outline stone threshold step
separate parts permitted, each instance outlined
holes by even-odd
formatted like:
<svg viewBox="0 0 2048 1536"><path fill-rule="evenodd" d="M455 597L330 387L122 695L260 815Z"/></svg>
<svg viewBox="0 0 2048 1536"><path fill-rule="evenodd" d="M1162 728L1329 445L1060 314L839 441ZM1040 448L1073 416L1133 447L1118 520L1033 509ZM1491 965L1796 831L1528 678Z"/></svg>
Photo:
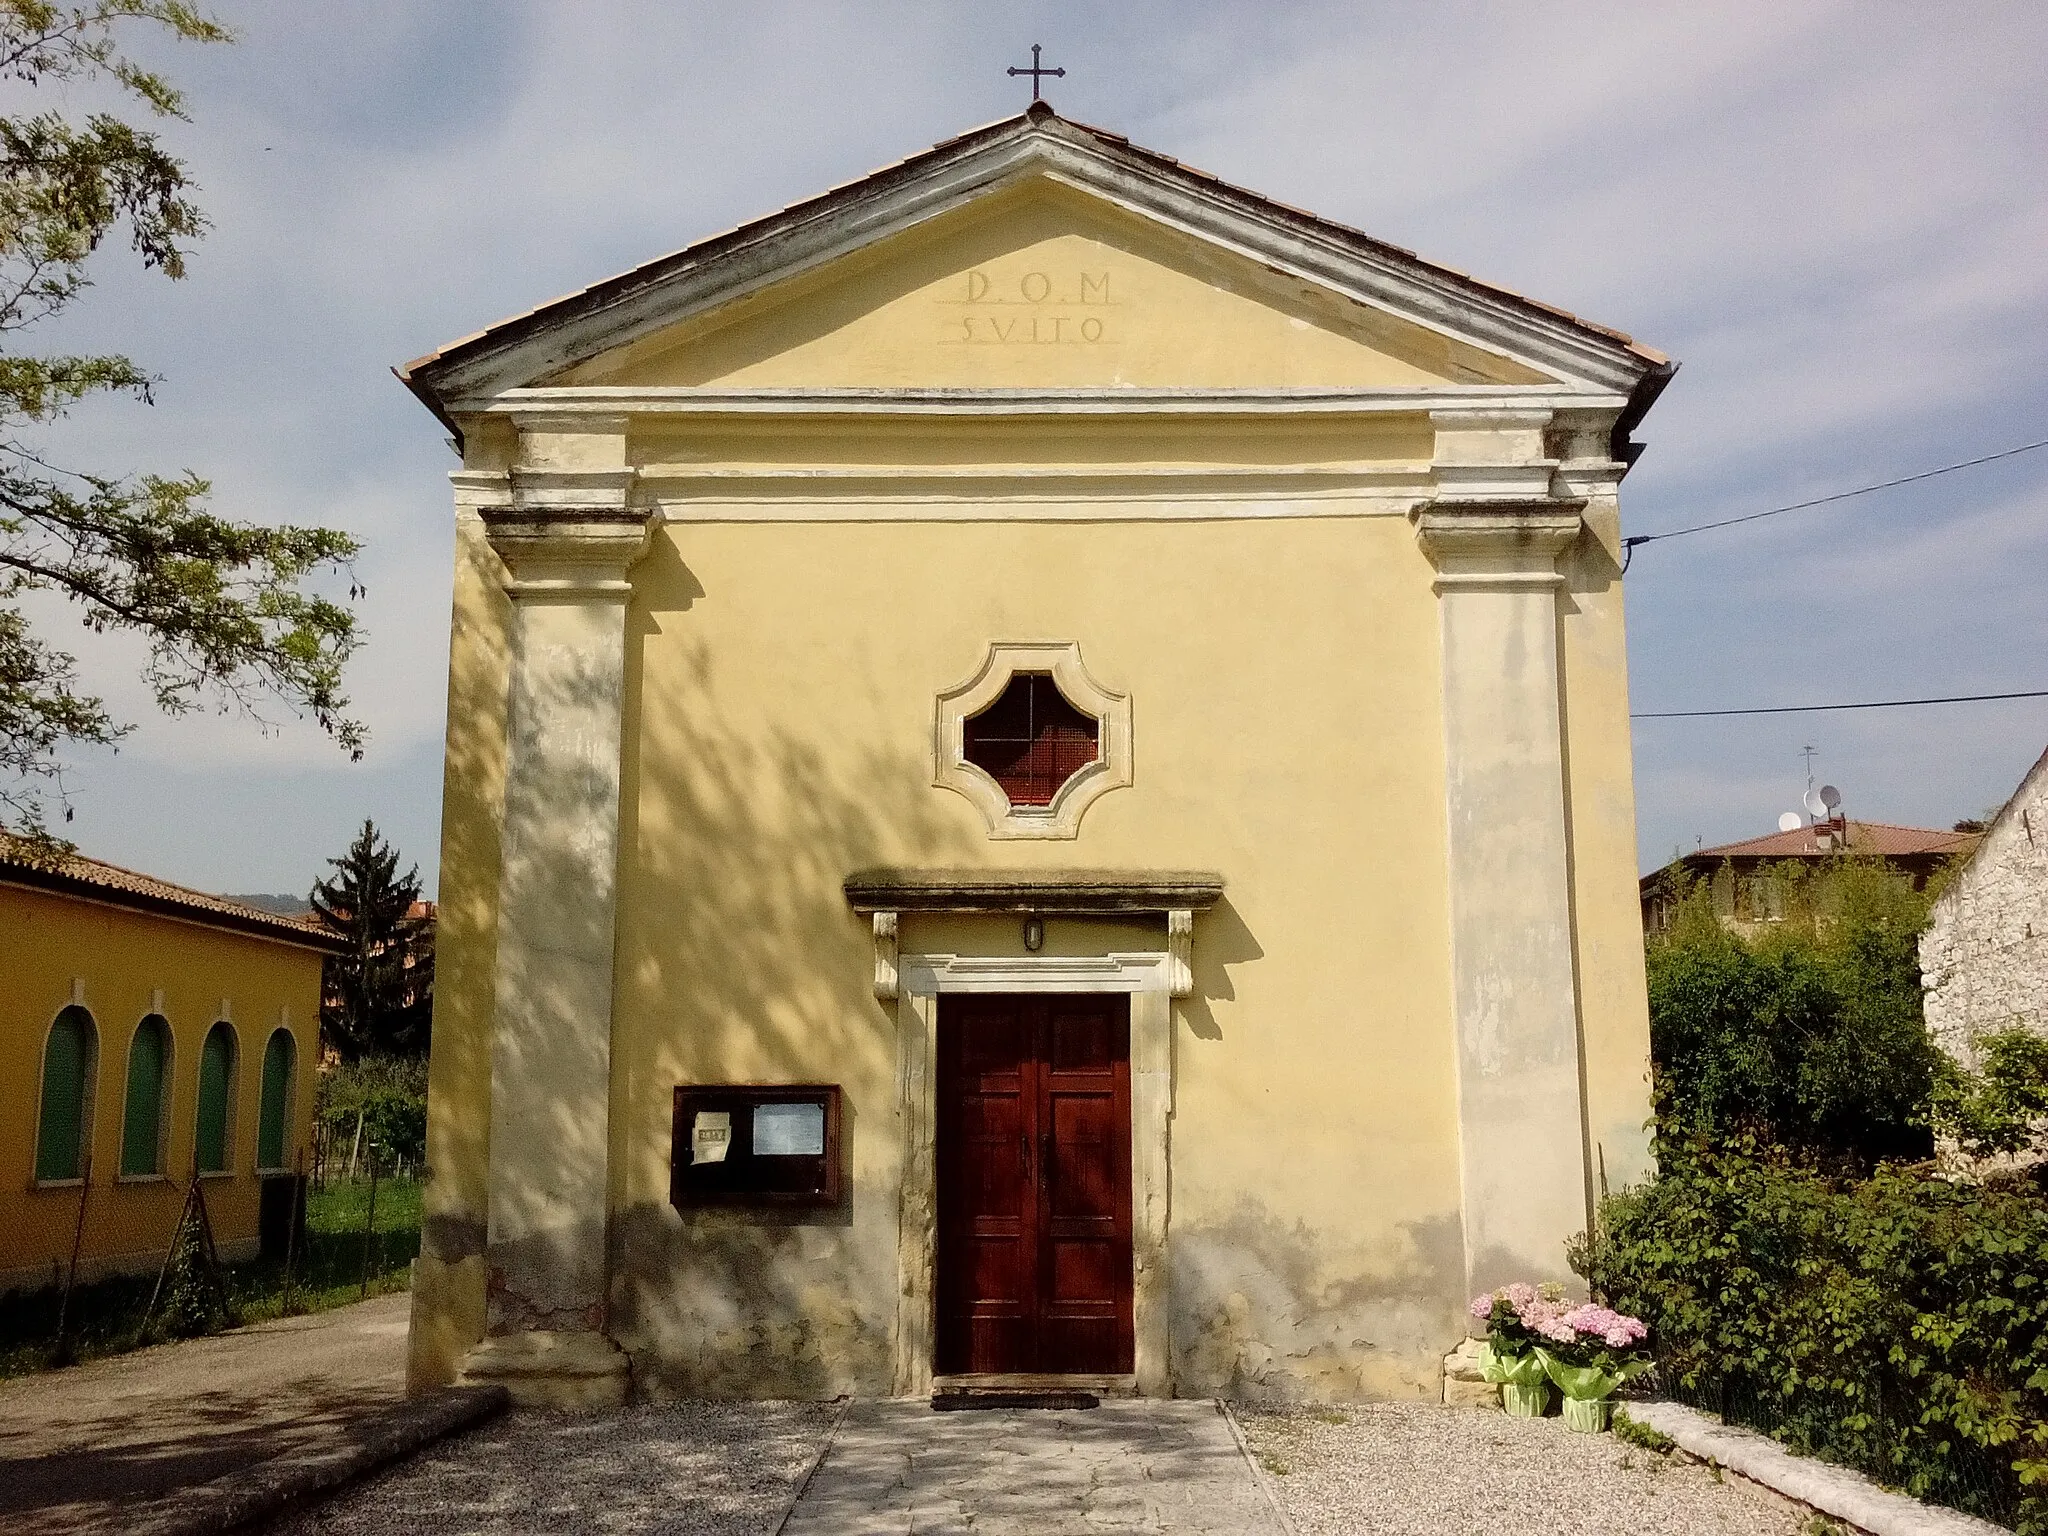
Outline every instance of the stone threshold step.
<svg viewBox="0 0 2048 1536"><path fill-rule="evenodd" d="M958 1411L1016 1409L1081 1410L1098 1408L1102 1399L1095 1394L1083 1392L976 1392L935 1393L930 1402L934 1411Z"/></svg>

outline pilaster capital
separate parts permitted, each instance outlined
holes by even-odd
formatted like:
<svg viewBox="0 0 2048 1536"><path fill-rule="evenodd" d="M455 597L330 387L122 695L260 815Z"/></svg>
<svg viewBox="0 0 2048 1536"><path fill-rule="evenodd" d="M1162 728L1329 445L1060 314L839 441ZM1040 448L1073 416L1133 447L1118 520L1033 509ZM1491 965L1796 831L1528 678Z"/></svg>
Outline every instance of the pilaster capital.
<svg viewBox="0 0 2048 1536"><path fill-rule="evenodd" d="M481 515L489 541L507 567L506 592L515 600L623 602L631 595L630 567L645 553L651 543L654 514L651 509L531 509L514 505L484 510Z"/></svg>
<svg viewBox="0 0 2048 1536"><path fill-rule="evenodd" d="M1422 505L1413 515L1419 544L1437 568L1437 591L1461 587L1497 588L1556 587L1563 582L1556 568L1557 557L1575 541L1583 526L1583 501L1542 498L1441 499Z"/></svg>

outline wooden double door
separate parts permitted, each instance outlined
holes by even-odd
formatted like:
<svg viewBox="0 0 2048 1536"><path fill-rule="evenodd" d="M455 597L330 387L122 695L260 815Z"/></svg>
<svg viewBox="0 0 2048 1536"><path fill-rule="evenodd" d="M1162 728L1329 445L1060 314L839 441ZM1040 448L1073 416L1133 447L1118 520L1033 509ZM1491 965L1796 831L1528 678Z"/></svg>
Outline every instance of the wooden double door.
<svg viewBox="0 0 2048 1536"><path fill-rule="evenodd" d="M935 1370L938 1374L1025 1373L1124 1374L1134 1370L1128 999L1121 995L947 995L940 997L937 1088L938 1247Z"/></svg>

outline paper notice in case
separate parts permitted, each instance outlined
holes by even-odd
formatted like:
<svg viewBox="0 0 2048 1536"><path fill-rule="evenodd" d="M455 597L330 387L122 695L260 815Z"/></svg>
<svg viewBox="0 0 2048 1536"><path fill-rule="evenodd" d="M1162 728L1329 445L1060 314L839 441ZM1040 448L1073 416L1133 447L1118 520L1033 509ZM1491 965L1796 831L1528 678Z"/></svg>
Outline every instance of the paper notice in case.
<svg viewBox="0 0 2048 1536"><path fill-rule="evenodd" d="M753 1149L756 1156L822 1156L825 1151L825 1110L821 1103L798 1103L759 1104L754 1110L753 1129Z"/></svg>
<svg viewBox="0 0 2048 1536"><path fill-rule="evenodd" d="M695 1164L718 1163L726 1160L731 1140L731 1115L729 1111L698 1111L694 1117L692 1135L692 1160Z"/></svg>

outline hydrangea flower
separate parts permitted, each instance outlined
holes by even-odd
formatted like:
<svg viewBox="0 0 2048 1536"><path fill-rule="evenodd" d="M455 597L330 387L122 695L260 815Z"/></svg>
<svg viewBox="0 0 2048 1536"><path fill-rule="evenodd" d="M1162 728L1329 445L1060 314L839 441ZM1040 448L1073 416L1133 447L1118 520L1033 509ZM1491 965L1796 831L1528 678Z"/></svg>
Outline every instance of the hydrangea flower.
<svg viewBox="0 0 2048 1536"><path fill-rule="evenodd" d="M1475 1320L1488 1321L1499 1304L1506 1302L1522 1329L1556 1345L1601 1344L1620 1351L1641 1343L1648 1335L1643 1321L1594 1303L1572 1303L1565 1298L1562 1287L1553 1283L1540 1288L1518 1283L1473 1298L1468 1308Z"/></svg>
<svg viewBox="0 0 2048 1536"><path fill-rule="evenodd" d="M1598 1338L1613 1348L1624 1348L1642 1341L1647 1335L1647 1328L1639 1319L1616 1312L1608 1308L1588 1303L1573 1309L1561 1319L1576 1333Z"/></svg>

